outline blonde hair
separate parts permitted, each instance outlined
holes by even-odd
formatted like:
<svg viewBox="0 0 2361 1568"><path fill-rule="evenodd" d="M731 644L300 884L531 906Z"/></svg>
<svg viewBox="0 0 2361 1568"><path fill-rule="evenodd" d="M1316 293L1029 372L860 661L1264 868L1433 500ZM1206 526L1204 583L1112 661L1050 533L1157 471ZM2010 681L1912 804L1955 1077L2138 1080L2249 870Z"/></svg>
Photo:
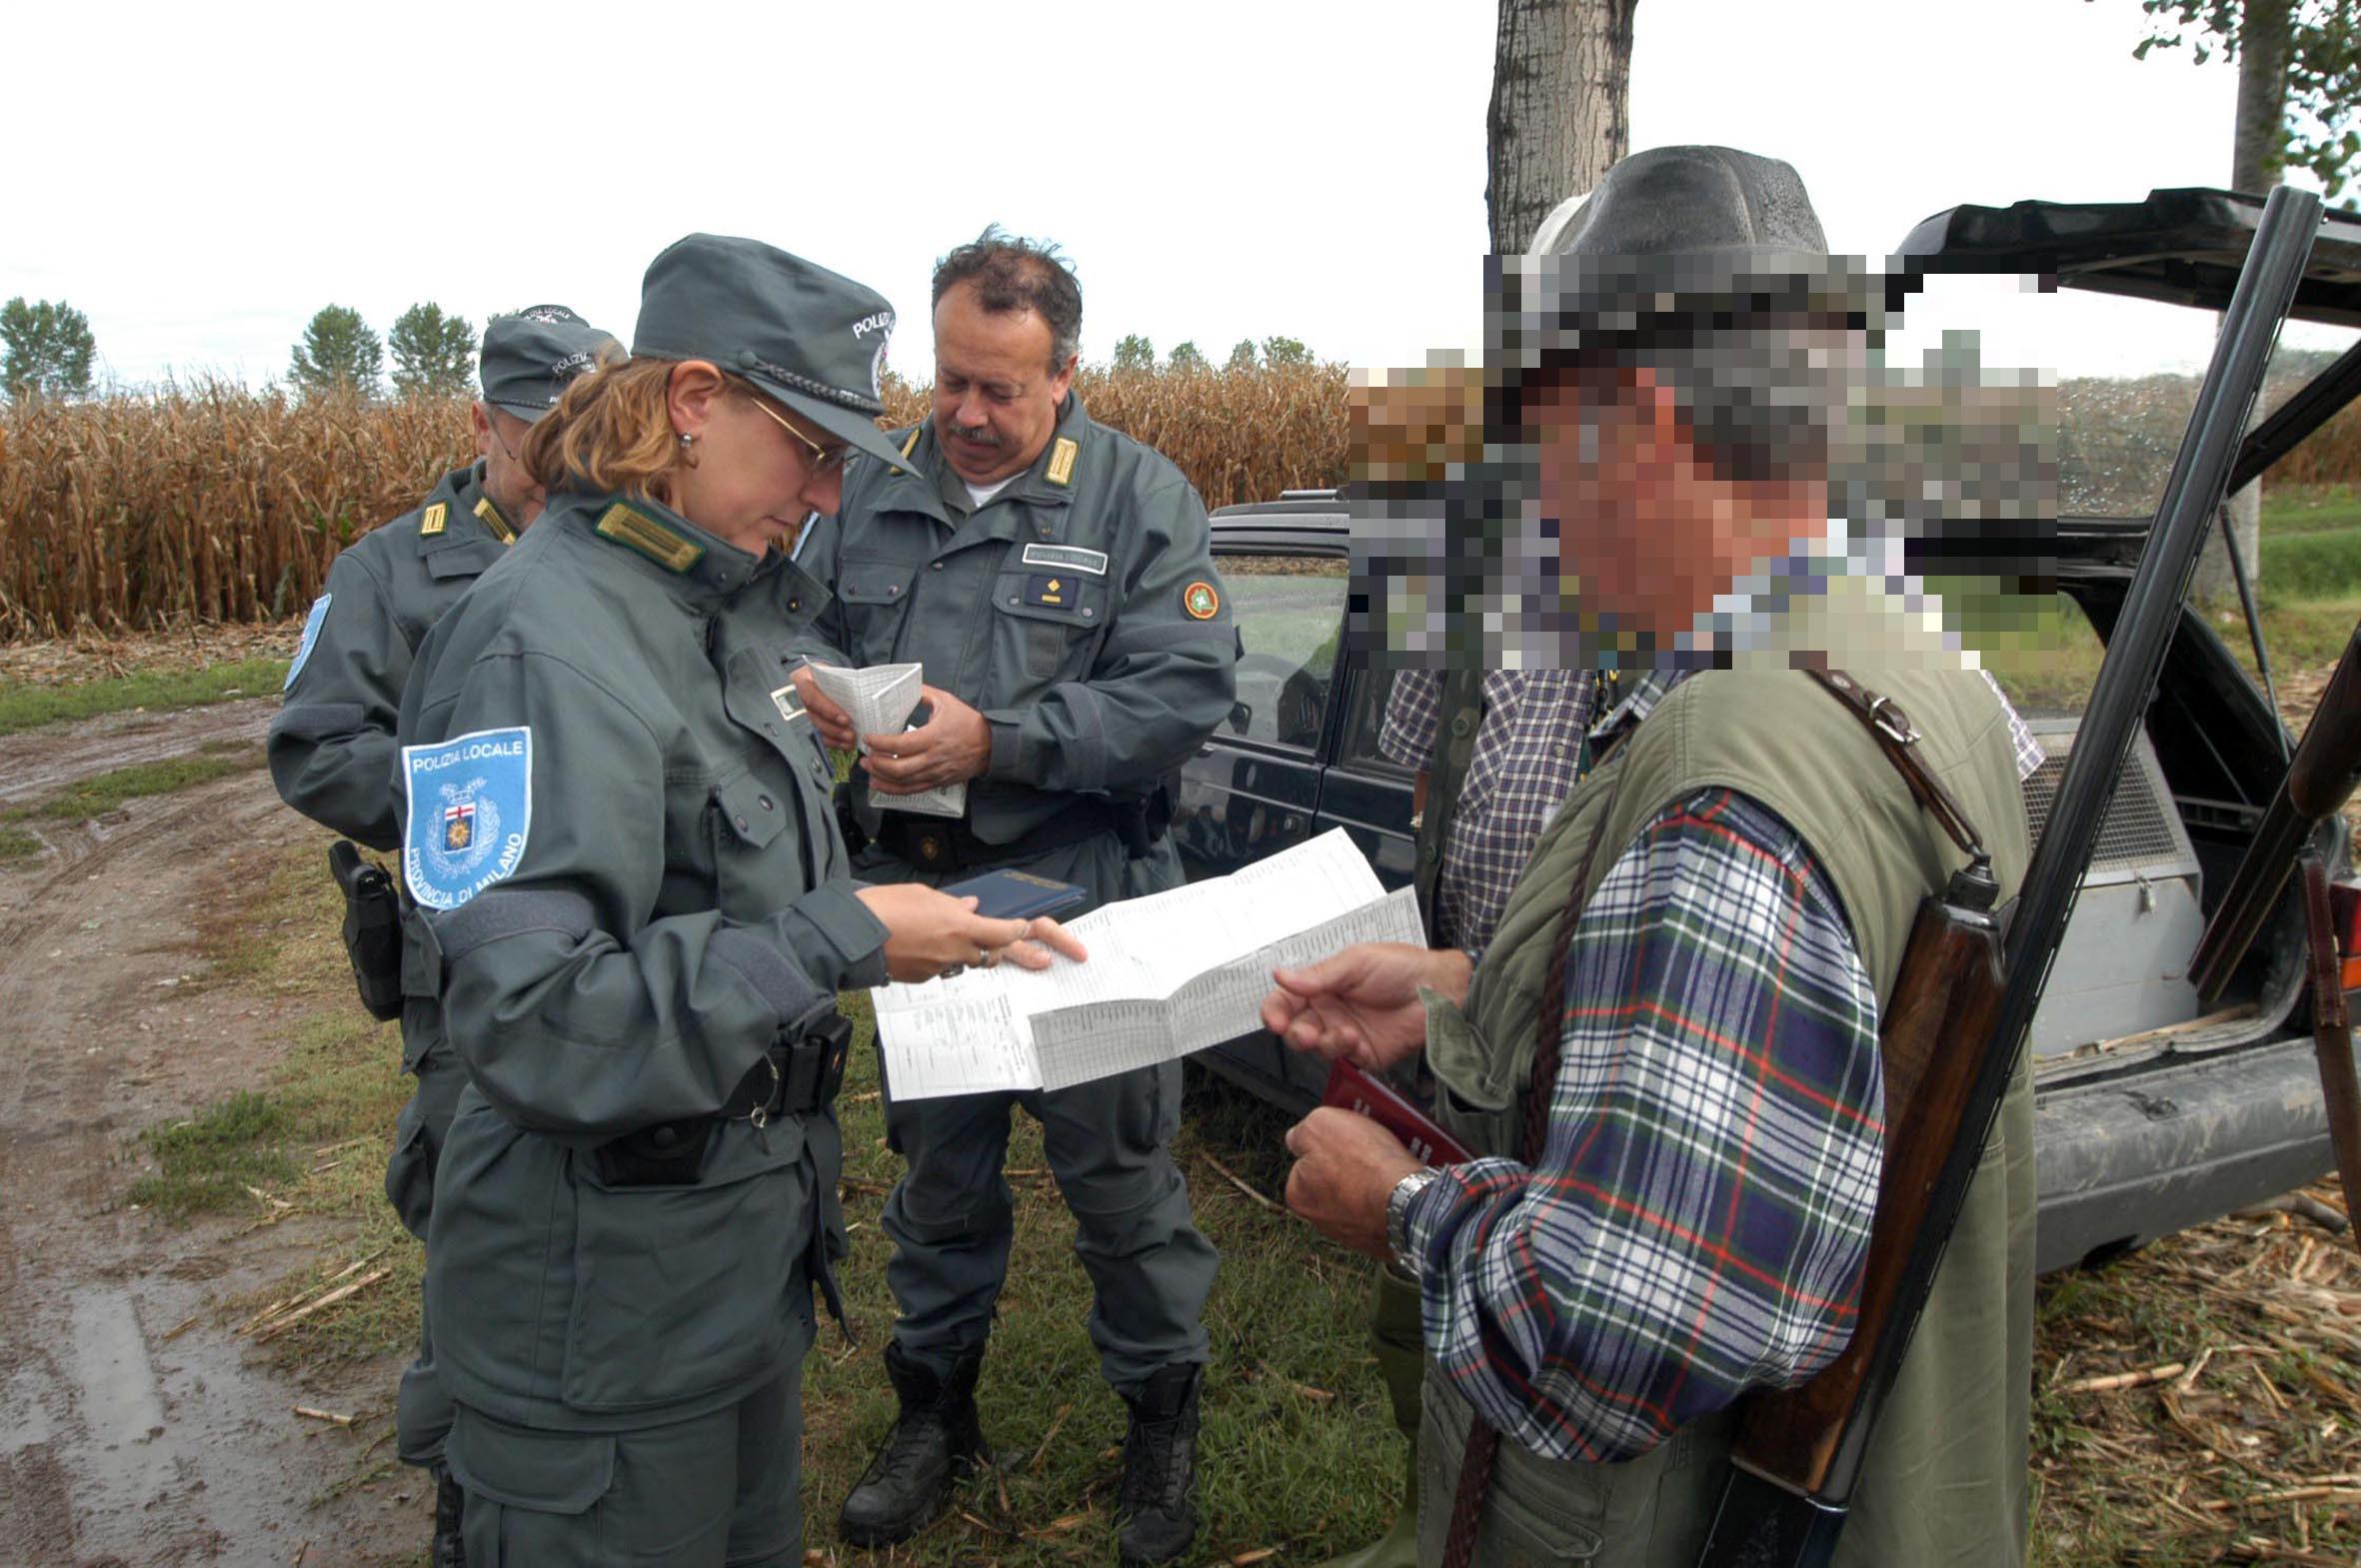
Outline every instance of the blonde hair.
<svg viewBox="0 0 2361 1568"><path fill-rule="evenodd" d="M604 365L568 384L557 407L532 428L521 450L521 460L537 482L551 490L578 489L668 502L673 472L694 465L692 450L682 445L668 412L670 379L676 360L636 358ZM732 396L757 397L751 383L724 372L725 392Z"/></svg>

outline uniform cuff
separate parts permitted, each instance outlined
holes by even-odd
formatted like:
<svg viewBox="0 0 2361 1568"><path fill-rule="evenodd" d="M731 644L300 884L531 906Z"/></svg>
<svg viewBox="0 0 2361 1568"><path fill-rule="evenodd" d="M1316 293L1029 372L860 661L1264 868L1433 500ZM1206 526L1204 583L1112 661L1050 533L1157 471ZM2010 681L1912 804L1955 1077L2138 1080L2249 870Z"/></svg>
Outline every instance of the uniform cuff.
<svg viewBox="0 0 2361 1568"><path fill-rule="evenodd" d="M1005 779L1018 775L1022 748L1022 710L987 711L984 715L990 732L991 748L987 777Z"/></svg>
<svg viewBox="0 0 2361 1568"><path fill-rule="evenodd" d="M886 925L858 898L859 884L847 878L832 879L800 897L775 917L786 950L801 964L816 986L828 991L882 984L887 977L884 949L889 935Z"/></svg>

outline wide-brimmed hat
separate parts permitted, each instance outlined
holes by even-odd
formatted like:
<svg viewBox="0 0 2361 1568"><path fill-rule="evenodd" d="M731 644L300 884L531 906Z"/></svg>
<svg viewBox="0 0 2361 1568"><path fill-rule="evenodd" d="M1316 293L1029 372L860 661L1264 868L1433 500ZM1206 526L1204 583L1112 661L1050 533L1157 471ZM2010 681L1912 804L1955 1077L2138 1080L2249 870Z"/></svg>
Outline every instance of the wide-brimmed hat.
<svg viewBox="0 0 2361 1568"><path fill-rule="evenodd" d="M1642 151L1616 162L1570 213L1562 208L1541 225L1534 253L1490 258L1487 264L1487 365L1509 375L1592 351L1609 351L1669 335L1692 336L1777 321L1878 330L1888 319L1886 280L1859 258L1828 256L1824 234L1799 175L1785 162L1721 146L1677 146Z"/></svg>
<svg viewBox="0 0 2361 1568"><path fill-rule="evenodd" d="M543 304L493 318L485 327L478 370L485 401L531 424L552 412L568 383L600 365L625 356L620 342L564 306Z"/></svg>
<svg viewBox="0 0 2361 1568"><path fill-rule="evenodd" d="M897 317L886 300L871 289L772 246L750 239L693 233L660 253L646 273L632 353L637 357L706 360L745 379L816 425L890 464L901 462L900 453L874 423L883 412L882 381L888 340Z"/></svg>

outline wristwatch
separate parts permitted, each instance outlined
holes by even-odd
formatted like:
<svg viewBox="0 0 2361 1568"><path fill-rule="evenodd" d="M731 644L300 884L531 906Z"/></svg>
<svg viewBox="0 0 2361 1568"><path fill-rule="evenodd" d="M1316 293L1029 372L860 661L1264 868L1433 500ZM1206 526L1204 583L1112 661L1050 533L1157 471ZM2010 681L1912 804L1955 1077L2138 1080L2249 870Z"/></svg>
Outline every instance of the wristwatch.
<svg viewBox="0 0 2361 1568"><path fill-rule="evenodd" d="M1434 1167L1425 1167L1407 1174L1398 1180L1391 1189L1386 1204L1385 1234L1393 1265L1401 1273L1414 1280L1419 1274L1418 1260L1407 1233L1407 1215L1410 1204L1442 1172Z"/></svg>

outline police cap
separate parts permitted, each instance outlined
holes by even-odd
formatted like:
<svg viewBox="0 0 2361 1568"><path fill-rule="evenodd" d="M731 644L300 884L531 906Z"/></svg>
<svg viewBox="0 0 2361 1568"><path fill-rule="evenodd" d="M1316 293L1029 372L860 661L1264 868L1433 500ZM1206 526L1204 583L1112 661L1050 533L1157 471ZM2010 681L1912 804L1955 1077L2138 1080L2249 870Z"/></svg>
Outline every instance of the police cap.
<svg viewBox="0 0 2361 1568"><path fill-rule="evenodd" d="M554 409L567 383L605 361L623 356L622 345L609 334L592 326L566 307L544 304L492 318L484 332L479 373L485 401L532 424Z"/></svg>
<svg viewBox="0 0 2361 1568"><path fill-rule="evenodd" d="M886 299L866 287L774 247L749 239L694 233L662 251L646 272L633 354L673 360L703 359L743 378L820 427L887 463L900 462L899 453L877 428L887 343L896 318Z"/></svg>

